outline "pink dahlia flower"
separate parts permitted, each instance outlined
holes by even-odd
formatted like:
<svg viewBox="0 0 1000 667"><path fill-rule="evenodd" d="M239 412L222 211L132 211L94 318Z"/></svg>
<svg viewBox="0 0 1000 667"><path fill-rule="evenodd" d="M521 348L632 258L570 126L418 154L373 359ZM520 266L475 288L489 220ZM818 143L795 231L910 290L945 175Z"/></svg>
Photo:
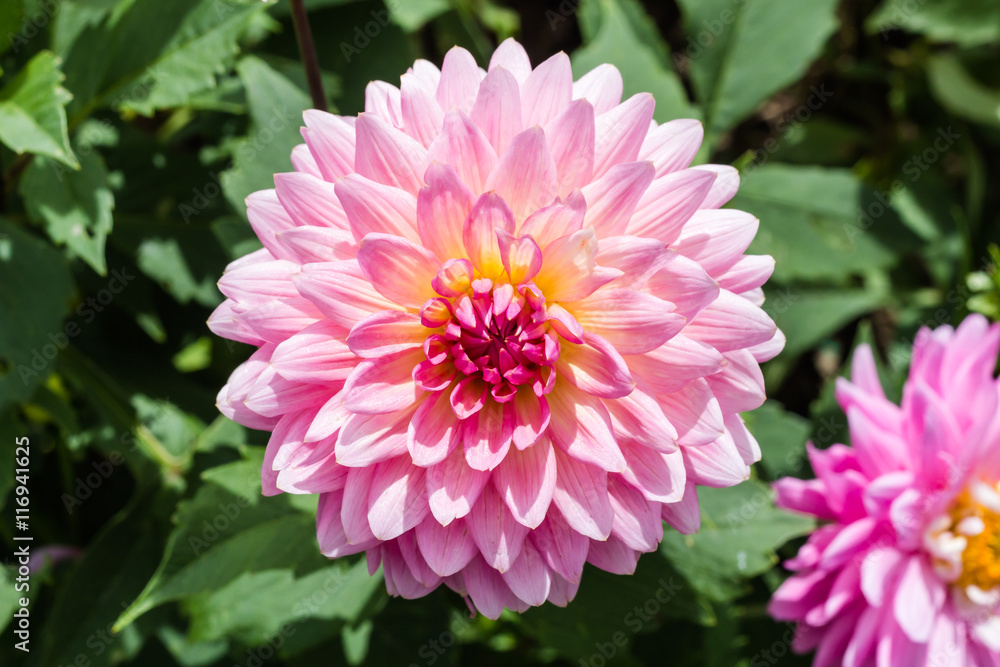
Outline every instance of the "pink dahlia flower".
<svg viewBox="0 0 1000 667"><path fill-rule="evenodd" d="M918 333L901 407L888 401L880 385L870 348L862 345L855 353L851 382L840 380L836 396L848 418L853 448L838 444L822 451L810 448L810 458L818 480L782 479L776 485L778 505L830 522L815 532L787 567L797 573L780 586L769 607L775 618L800 622L795 647L802 651L818 648L814 665L913 667L1000 667L1000 384L993 376L1000 340L1000 328L977 315L968 317L957 330L947 326Z"/></svg>
<svg viewBox="0 0 1000 667"><path fill-rule="evenodd" d="M569 59L562 52L533 69L521 45L509 39L493 54L488 73L461 47L447 53L441 70L422 59L402 76L400 88L379 81L368 84L365 111L354 118L306 111L305 143L291 154L296 172L275 175L275 188L248 197L248 217L265 248L231 264L218 286L228 298L209 320L215 333L259 347L217 397L220 411L250 428L273 430L263 468L264 493L320 493L317 526L320 549L331 558L366 550L372 570L382 565L389 593L414 599L445 583L490 617L550 601L563 606L575 595L585 561L617 574L633 571L640 553L654 551L664 532L661 517L684 532L700 526L695 485L728 486L744 480L760 452L737 413L760 406L765 394L758 362L776 355L784 340L759 306L773 259L743 254L758 228L751 214L719 209L738 189L736 170L722 166L688 167L703 137L700 123L683 119L656 125L653 97L640 93L621 103L622 79L616 68L604 64L574 82Z"/></svg>

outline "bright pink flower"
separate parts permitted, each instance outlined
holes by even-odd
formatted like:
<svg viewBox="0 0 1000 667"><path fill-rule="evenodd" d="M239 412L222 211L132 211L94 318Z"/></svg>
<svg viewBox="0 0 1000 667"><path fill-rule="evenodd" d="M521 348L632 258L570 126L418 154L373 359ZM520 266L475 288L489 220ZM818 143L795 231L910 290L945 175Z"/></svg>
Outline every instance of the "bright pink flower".
<svg viewBox="0 0 1000 667"><path fill-rule="evenodd" d="M511 39L498 48L486 73L463 48L451 49L440 70L420 60L402 77L400 89L380 81L368 84L365 111L355 119L307 111L304 145L292 152L296 172L276 175L275 188L248 197L248 216L265 248L231 264L218 285L228 298L209 321L216 333L260 348L233 376L218 398L219 410L248 427L273 430L263 469L264 492L320 493L317 527L321 552L333 558L366 550L372 571L382 564L389 592L413 599L444 583L467 597L487 617L549 601L563 606L575 595L585 561L612 572L632 573L640 553L656 549L665 520L686 533L700 526L695 485L729 486L744 480L760 452L737 413L760 406L765 393L758 363L779 352L784 339L760 307L773 259L744 255L759 221L740 211L719 209L738 189L738 173L725 165L688 168L700 145L703 127L696 121L653 122L654 98L640 93L621 103L622 78L614 66L600 66L574 83L568 57L560 52L533 70L522 47Z"/></svg>
<svg viewBox="0 0 1000 667"><path fill-rule="evenodd" d="M878 380L870 347L856 349L851 382L839 380L836 397L847 415L853 447L838 445L808 452L817 480L782 479L776 485L778 505L828 521L785 566L796 572L775 594L769 609L775 618L800 622L794 647L801 651L818 649L814 665L901 667L997 667L1000 663L1000 381L993 377L1000 340L1000 327L974 314L955 330L948 326L918 333L901 407L887 400Z"/></svg>

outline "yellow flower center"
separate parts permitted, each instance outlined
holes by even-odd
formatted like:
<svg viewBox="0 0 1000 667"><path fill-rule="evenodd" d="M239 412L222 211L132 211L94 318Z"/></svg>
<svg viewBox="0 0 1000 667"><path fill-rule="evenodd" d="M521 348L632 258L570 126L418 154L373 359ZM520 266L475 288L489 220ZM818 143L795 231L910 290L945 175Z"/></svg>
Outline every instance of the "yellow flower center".
<svg viewBox="0 0 1000 667"><path fill-rule="evenodd" d="M956 584L963 588L973 585L984 591L988 591L1000 585L1000 513L992 510L977 502L970 494L966 493L961 496L952 510L951 515L955 532L964 536L968 543L962 554L962 573Z"/></svg>

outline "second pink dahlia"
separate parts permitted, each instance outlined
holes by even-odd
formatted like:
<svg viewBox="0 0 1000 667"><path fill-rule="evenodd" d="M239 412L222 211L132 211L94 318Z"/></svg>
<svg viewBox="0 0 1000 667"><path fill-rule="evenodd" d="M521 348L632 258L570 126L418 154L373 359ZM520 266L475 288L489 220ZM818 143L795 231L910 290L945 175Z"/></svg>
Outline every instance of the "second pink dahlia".
<svg viewBox="0 0 1000 667"><path fill-rule="evenodd" d="M772 616L800 624L794 647L801 651L816 649L815 667L1000 667L1000 382L993 376L1000 344L1000 327L975 314L956 328L921 329L914 344L911 368L899 407L888 400L881 388L870 347L856 349L851 382L839 380L836 397L848 416L852 446L835 445L825 450L809 450L815 480L783 479L776 484L777 505L827 521L785 566L796 573L779 588L769 605Z"/></svg>
<svg viewBox="0 0 1000 667"><path fill-rule="evenodd" d="M740 211L719 209L739 187L735 169L713 165L689 168L703 137L698 121L653 122L654 98L640 93L621 103L622 79L616 68L604 64L574 82L568 57L560 52L533 70L521 45L509 39L494 53L487 73L460 47L448 52L441 69L418 60L397 86L369 83L364 112L353 119L314 111L305 113L304 144L292 153L295 172L275 175L275 188L248 197L248 216L265 248L231 264L218 285L227 298L209 321L216 334L260 347L219 393L219 410L248 427L273 431L262 470L264 493L320 493L317 527L320 549L331 558L366 551L372 572L382 565L389 593L415 599L446 583L490 617L550 601L563 606L575 595L585 562L618 574L633 571L640 553L656 549L665 521L687 533L700 527L695 485L728 486L744 480L760 452L737 413L759 407L765 395L758 363L778 353L784 340L760 307L773 259L743 255L757 230L757 219Z"/></svg>

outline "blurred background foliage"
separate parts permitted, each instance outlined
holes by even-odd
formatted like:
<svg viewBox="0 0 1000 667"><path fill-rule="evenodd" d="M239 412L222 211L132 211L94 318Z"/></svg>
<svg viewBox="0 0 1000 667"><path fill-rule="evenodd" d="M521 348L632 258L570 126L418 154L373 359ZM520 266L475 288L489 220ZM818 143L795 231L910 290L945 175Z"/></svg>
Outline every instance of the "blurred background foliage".
<svg viewBox="0 0 1000 667"><path fill-rule="evenodd" d="M754 480L732 490L702 490L703 532L688 538L669 530L659 552L644 556L633 578L588 571L577 599L567 610L549 606L498 620L470 619L463 601L443 589L416 603L390 599L357 558L331 562L317 554L313 528L314 498L260 498L258 474L265 434L248 431L217 415L214 394L250 349L212 336L203 322L221 297L213 284L229 261L259 247L244 216L243 198L286 170L308 96L286 1L227 0L2 0L0 10L0 426L5 452L0 460L0 542L12 553L13 439L31 437L32 530L36 546L70 546L71 559L46 561L31 582L32 652L15 653L9 626L0 648L0 663L38 666L481 665L731 665L808 664L808 659L788 656L789 628L766 618L765 601L784 576L776 564L811 524L773 509L766 482L784 475L809 475L805 440L824 446L849 440L831 391L858 341L875 344L889 391L897 393L917 328L956 322L971 310L1000 318L1000 190L1000 4L993 0L566 0L545 2L477 0L307 0L331 108L348 115L360 111L370 79L393 81L419 56L438 62L452 44L464 45L484 64L498 41L516 35L537 64L559 49L570 54L577 75L604 61L622 69L627 94L650 90L657 98L656 119L701 118L707 138L698 160L736 165L744 183L732 206L753 212L762 222L753 250L778 259L766 307L788 336L786 352L764 367L771 401L746 417L765 451ZM7 626L16 603L11 558L0 572L0 625Z"/></svg>

